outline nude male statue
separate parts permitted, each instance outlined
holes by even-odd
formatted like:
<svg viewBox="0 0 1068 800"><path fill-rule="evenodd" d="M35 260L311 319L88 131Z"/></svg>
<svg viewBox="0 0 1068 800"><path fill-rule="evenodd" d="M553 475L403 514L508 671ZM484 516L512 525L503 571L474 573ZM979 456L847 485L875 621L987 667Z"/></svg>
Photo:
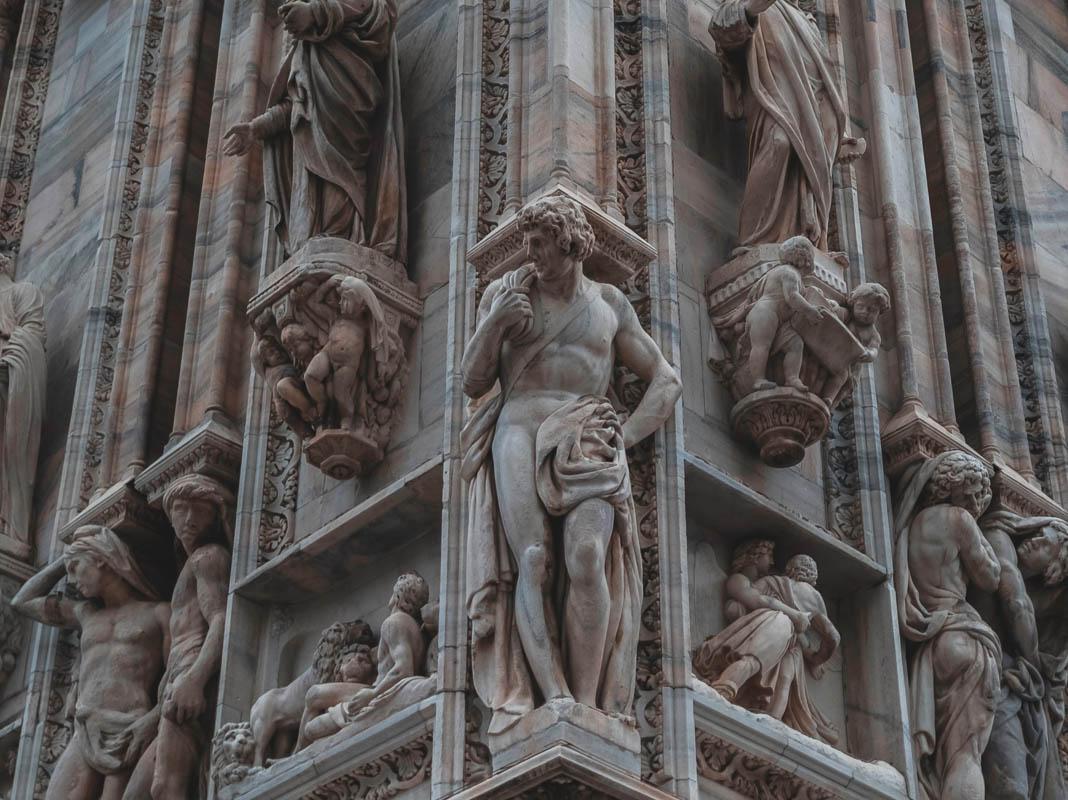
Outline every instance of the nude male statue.
<svg viewBox="0 0 1068 800"><path fill-rule="evenodd" d="M125 791L136 762L155 737L160 716L157 691L169 645L170 605L162 602L137 565L127 546L110 528L88 524L77 529L62 556L25 583L12 600L15 610L43 624L80 630L80 660L77 701L74 712L74 734L60 758L49 782L46 800L117 800L138 795ZM86 599L80 601L49 592L64 575Z"/></svg>
<svg viewBox="0 0 1068 800"><path fill-rule="evenodd" d="M477 327L466 349L462 365L465 394L483 403L464 429L465 471L472 502L468 534L468 603L475 634L474 667L476 690L495 714L489 732L502 732L536 705L534 687L542 700L568 699L614 714L627 715L631 706L641 597L641 569L625 451L664 424L681 392L680 379L642 326L622 291L584 276L582 262L593 252L594 234L579 205L566 197L546 197L530 204L518 215L530 263L490 283L481 301ZM622 423L608 397L617 360L649 384L634 412ZM551 590L561 569L566 577L566 598L558 608Z"/></svg>
<svg viewBox="0 0 1068 800"><path fill-rule="evenodd" d="M1001 648L997 636L966 599L969 587L991 593L999 587L1001 568L996 554L976 523L991 501L989 469L975 457L962 451L947 451L925 462L905 477L895 512L896 553L895 578L902 634L915 643L910 666L911 716L920 780L927 797L943 800L982 800L986 797L980 759L991 733L1000 683Z"/></svg>
<svg viewBox="0 0 1068 800"><path fill-rule="evenodd" d="M233 506L233 495L217 481L194 473L178 479L164 492L163 508L173 527L184 559L171 600L170 632L171 644L162 693L163 705L158 737L138 765L129 787L137 798L150 797L154 800L183 800L194 795L200 759L210 740L210 725L204 717L212 711L209 702L221 661L230 563L230 516Z"/></svg>

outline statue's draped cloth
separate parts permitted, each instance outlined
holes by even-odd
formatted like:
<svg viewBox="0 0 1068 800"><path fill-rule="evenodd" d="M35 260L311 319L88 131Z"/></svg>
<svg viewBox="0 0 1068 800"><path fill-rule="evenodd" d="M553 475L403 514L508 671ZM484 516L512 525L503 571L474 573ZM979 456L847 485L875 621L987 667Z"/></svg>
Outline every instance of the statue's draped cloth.
<svg viewBox="0 0 1068 800"><path fill-rule="evenodd" d="M735 702L754 711L769 714L811 737L837 741L838 734L832 723L824 717L808 697L803 647L792 620L782 611L764 608L744 614L703 644L694 655L693 671L707 682L712 682L734 662L747 657L755 658L760 666L759 672L739 689ZM792 581L786 576L765 576L753 585L761 594L772 597L796 610L802 607L795 596Z"/></svg>
<svg viewBox="0 0 1068 800"><path fill-rule="evenodd" d="M277 233L292 253L314 235L336 236L375 248L399 262L406 262L406 208L399 70L394 31L397 13L394 0L373 0L361 15L348 0L309 0L315 17L314 34L293 42L274 81L268 100L268 136L263 140L266 199L278 214Z"/></svg>
<svg viewBox="0 0 1068 800"><path fill-rule="evenodd" d="M633 698L642 595L642 571L636 519L625 451L619 436L608 437L609 426L600 413L606 398L586 395L566 403L543 422L536 433L536 492L548 514L559 520L585 500L597 498L609 502L615 509L613 532L606 557L606 576L612 605L597 695L598 708L608 713L629 714ZM492 446L497 420L511 387L536 356L588 308L590 294L579 297L555 327L516 351L508 385L499 393L484 400L462 429L463 477L469 481L466 550L467 610L475 625L472 653L475 690L493 712L490 733L502 733L535 707L535 685L524 654L515 620L514 595L518 570L498 514L492 457ZM564 609L568 582L561 567L558 577L556 610ZM504 276L505 285L516 284L519 271ZM606 458L604 444L612 441L613 456ZM562 525L557 525L555 534L562 536Z"/></svg>
<svg viewBox="0 0 1068 800"><path fill-rule="evenodd" d="M783 241L793 235L805 235L819 248L826 249L831 203L832 171L846 127L846 112L831 72L819 31L809 16L785 0L780 0L750 23L745 12L746 0L724 0L713 12L709 30L715 41L723 70L725 114L732 119L747 118L748 162L751 168L758 162L768 164L769 171L779 176L777 185L746 185L740 212L739 245L746 246ZM778 146L785 137L790 147Z"/></svg>
<svg viewBox="0 0 1068 800"><path fill-rule="evenodd" d="M46 364L45 359L45 325L42 294L30 283L15 283L0 292L0 530L22 542L29 543L30 518L34 481L45 401Z"/></svg>
<svg viewBox="0 0 1068 800"><path fill-rule="evenodd" d="M901 628L905 637L916 644L910 664L910 714L914 749L919 761L919 776L922 789L929 800L940 798L945 773L953 758L962 750L972 749L977 764L986 744L999 695L1002 652L997 637L965 598L952 591L932 589L923 599L912 578L909 566L909 537L911 524L920 510L924 490L940 463L955 451L948 451L928 460L905 476L902 494L895 509L895 585ZM938 637L951 632L967 634L974 644L975 659L950 683L936 681L933 649Z"/></svg>

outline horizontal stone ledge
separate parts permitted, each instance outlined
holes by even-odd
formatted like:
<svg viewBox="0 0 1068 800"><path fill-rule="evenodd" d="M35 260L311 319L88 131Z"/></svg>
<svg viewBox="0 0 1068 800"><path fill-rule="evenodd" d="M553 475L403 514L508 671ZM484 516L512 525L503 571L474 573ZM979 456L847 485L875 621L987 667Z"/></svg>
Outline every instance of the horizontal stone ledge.
<svg viewBox="0 0 1068 800"><path fill-rule="evenodd" d="M320 596L349 577L353 571L418 538L431 526L440 524L443 471L441 456L435 456L314 532L297 540L294 544L235 583L230 590L254 601L277 603L300 603Z"/></svg>
<svg viewBox="0 0 1068 800"><path fill-rule="evenodd" d="M777 556L781 562L795 553L804 553L814 558L819 566L819 589L829 601L881 584L887 577L888 571L871 558L826 530L732 477L715 466L690 453L684 453L687 518L701 526L696 530L689 524L686 532L690 539L708 539L712 533L720 540L734 544L749 538L771 539L778 545Z"/></svg>
<svg viewBox="0 0 1068 800"><path fill-rule="evenodd" d="M313 743L299 754L279 761L239 783L221 789L218 793L219 800L270 800L304 797L315 790L423 737L432 735L437 702L434 696L400 711L379 723L352 736L343 730L331 737Z"/></svg>
<svg viewBox="0 0 1068 800"><path fill-rule="evenodd" d="M865 762L797 732L777 719L761 714L755 714L728 702L701 683L701 689L694 694L694 716L697 733L697 748L700 753L702 733L721 741L723 749L733 750L764 763L767 769L789 774L798 783L822 789L843 800L906 800L908 796L905 779L899 771L885 762ZM720 777L704 774L703 779L721 782ZM752 771L752 763L746 763L747 770Z"/></svg>

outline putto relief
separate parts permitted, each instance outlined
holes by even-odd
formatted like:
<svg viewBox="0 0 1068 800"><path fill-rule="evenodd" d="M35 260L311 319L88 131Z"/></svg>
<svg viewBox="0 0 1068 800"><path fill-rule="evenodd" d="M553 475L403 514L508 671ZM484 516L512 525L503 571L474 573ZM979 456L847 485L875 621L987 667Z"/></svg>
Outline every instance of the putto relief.
<svg viewBox="0 0 1068 800"><path fill-rule="evenodd" d="M415 288L406 276L407 236L403 131L395 34L397 10L393 0L293 0L278 7L287 36L286 52L262 114L228 129L224 151L231 156L245 156L257 142L262 145L265 192L287 260L266 279L247 311L255 334L252 361L271 392L276 413L303 439L308 461L339 481L362 475L383 459L408 366L400 329L414 327L422 309Z"/></svg>
<svg viewBox="0 0 1068 800"><path fill-rule="evenodd" d="M819 572L815 560L803 553L790 558L782 574L776 573L772 540L747 540L736 548L726 587L725 617L729 623L724 630L708 638L695 652L692 667L697 676L730 702L777 719L808 736L836 745L840 733L823 715L809 695L808 680L822 678L824 666L839 648L840 635L828 616L825 601L816 587Z"/></svg>
<svg viewBox="0 0 1068 800"><path fill-rule="evenodd" d="M835 80L835 68L814 17L790 0L722 0L714 4L709 29L722 70L726 116L747 121L749 170L739 213L738 244L727 263L712 268L705 285L709 311L719 341L714 343L711 366L728 385L736 402L730 417L737 436L755 442L765 463L777 467L793 466L802 460L806 448L826 435L831 413L850 386L849 377L858 364L875 360L880 338L875 328L879 315L889 308L889 294L876 284L863 284L848 293L845 279L846 255L828 252L834 165L851 163L866 152L865 140L848 135L848 112Z"/></svg>
<svg viewBox="0 0 1068 800"><path fill-rule="evenodd" d="M428 583L416 572L406 572L397 578L388 603L389 612L377 636L365 622L336 623L324 630L309 667L289 684L264 692L252 706L249 722L230 723L215 734L212 771L217 791L236 784L234 791L249 789L276 761L283 770L295 760L304 759L310 761L337 736L352 737L397 713L432 696L437 687L437 601L431 601Z"/></svg>
<svg viewBox="0 0 1068 800"><path fill-rule="evenodd" d="M765 463L778 467L792 466L802 460L805 448L825 436L832 412L850 389L852 378L859 365L875 361L881 340L877 327L880 316L890 308L890 296L883 286L863 282L845 297L818 279L821 254L805 236L795 236L776 246L759 249L776 252L773 260L762 260L732 284L709 294L712 324L722 345L709 361L736 399L730 416L737 435L755 442Z"/></svg>

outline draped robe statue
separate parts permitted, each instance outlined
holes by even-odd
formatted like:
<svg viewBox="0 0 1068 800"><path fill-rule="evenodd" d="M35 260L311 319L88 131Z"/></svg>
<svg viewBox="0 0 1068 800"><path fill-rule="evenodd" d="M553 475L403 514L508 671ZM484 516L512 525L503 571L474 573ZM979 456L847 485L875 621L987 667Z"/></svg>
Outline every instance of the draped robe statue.
<svg viewBox="0 0 1068 800"><path fill-rule="evenodd" d="M725 113L732 119L747 118L749 172L740 211L739 245L743 247L779 242L795 235L803 235L825 251L832 198L832 168L837 160L850 162L864 153L865 142L846 136L846 110L833 78L831 62L813 18L785 0L723 0L714 10L708 30L715 41L723 69Z"/></svg>
<svg viewBox="0 0 1068 800"><path fill-rule="evenodd" d="M12 282L12 261L0 254L0 532L27 546L30 540L30 519L35 475L45 400L45 325L42 293L33 284Z"/></svg>
<svg viewBox="0 0 1068 800"><path fill-rule="evenodd" d="M339 237L374 248L403 264L406 260L406 205L399 72L394 32L397 14L395 0L298 0L281 5L279 12L293 38L269 94L265 113L228 131L227 154L240 155L247 151L253 139L262 141L266 200L277 213L276 231L289 254L296 251L314 236Z"/></svg>

